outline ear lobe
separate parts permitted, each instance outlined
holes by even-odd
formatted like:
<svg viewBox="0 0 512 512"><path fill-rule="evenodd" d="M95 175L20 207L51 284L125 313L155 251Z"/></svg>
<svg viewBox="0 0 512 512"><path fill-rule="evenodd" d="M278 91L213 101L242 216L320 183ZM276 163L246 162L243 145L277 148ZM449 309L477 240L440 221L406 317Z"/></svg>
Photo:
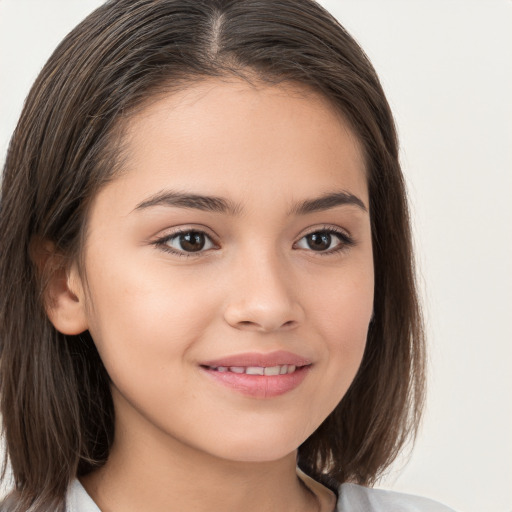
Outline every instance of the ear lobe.
<svg viewBox="0 0 512 512"><path fill-rule="evenodd" d="M32 256L43 279L43 293L46 313L56 329L66 335L76 335L88 330L88 324L85 306L85 296L83 292L82 280L79 275L77 265L57 252L53 243L45 241L32 248Z"/></svg>

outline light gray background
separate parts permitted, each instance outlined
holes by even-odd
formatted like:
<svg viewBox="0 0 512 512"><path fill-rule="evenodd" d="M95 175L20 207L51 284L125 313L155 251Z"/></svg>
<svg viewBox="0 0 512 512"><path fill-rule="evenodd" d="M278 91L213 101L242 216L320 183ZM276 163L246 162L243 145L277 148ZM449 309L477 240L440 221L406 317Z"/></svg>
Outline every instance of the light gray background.
<svg viewBox="0 0 512 512"><path fill-rule="evenodd" d="M464 512L511 512L512 504L512 258L512 0L325 0L321 1L359 41L375 65L395 113L402 144L401 158L409 187L430 347L430 395L423 429L410 460L400 459L380 486L430 496ZM101 2L96 0L0 0L0 160L3 164L8 141L31 83L55 46L70 29Z"/></svg>

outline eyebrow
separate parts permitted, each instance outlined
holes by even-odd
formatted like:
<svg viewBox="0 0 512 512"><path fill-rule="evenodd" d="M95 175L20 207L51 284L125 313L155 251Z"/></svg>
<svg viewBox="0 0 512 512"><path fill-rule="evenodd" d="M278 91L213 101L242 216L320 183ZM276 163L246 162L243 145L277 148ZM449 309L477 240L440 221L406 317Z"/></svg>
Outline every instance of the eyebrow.
<svg viewBox="0 0 512 512"><path fill-rule="evenodd" d="M168 190L160 192L138 204L135 210L141 210L157 206L164 206L185 208L220 213L225 213L233 215L238 215L242 210L241 206L221 197L201 195Z"/></svg>
<svg viewBox="0 0 512 512"><path fill-rule="evenodd" d="M346 205L351 205L356 206L365 212L369 211L361 199L354 195L346 191L338 191L340 192L328 193L316 198L305 200L293 206L290 211L289 214L303 215L326 210L339 206Z"/></svg>
<svg viewBox="0 0 512 512"><path fill-rule="evenodd" d="M197 194L168 190L158 193L139 203L134 210L142 210L158 206L165 206L192 209L211 212L228 214L236 216L242 212L243 207L239 204L218 196L208 196ZM327 193L319 197L305 200L293 205L287 215L303 215L326 210L339 206L348 205L356 206L367 213L367 208L361 199L354 195L346 191L338 191L340 192Z"/></svg>

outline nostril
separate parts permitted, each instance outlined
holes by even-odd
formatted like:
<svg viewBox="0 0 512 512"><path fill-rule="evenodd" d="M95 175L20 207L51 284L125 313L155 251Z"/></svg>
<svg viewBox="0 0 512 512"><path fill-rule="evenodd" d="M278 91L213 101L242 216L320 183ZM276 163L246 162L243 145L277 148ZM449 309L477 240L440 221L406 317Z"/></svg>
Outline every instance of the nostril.
<svg viewBox="0 0 512 512"><path fill-rule="evenodd" d="M260 323L251 321L244 320L246 321L241 321L237 322L238 328L247 328L266 331L273 331L277 329L289 329L294 327L298 323L293 320L287 321L280 325L277 324L273 325L266 324L265 322Z"/></svg>
<svg viewBox="0 0 512 512"><path fill-rule="evenodd" d="M287 301L285 304L284 300L279 303L274 302L270 303L263 303L257 300L247 302L240 299L240 302L236 302L229 304L224 312L224 318L227 323L235 329L264 331L289 330L296 328L301 322L304 316L304 312L298 303Z"/></svg>

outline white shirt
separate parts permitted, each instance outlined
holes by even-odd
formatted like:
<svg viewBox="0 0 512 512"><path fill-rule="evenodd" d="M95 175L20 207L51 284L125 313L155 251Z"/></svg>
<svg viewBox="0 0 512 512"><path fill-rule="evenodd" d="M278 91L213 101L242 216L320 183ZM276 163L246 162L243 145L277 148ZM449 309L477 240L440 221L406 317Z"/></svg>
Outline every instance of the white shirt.
<svg viewBox="0 0 512 512"><path fill-rule="evenodd" d="M432 500L425 498L391 491L369 488L353 484L343 484L339 490L339 498L334 512L454 512L453 510ZM78 480L74 480L68 490L66 498L66 512L101 512L97 506L85 490Z"/></svg>

